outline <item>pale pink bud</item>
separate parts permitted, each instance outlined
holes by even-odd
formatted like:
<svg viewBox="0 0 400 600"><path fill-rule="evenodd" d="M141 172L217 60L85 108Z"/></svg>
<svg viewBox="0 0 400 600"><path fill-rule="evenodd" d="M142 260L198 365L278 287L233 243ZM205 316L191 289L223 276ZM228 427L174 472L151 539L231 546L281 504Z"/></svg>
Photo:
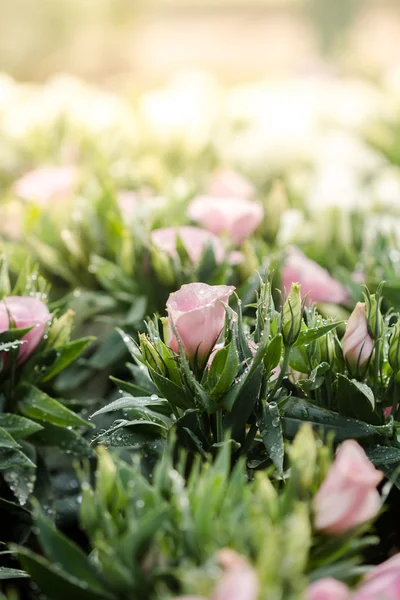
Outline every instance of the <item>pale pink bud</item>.
<svg viewBox="0 0 400 600"><path fill-rule="evenodd" d="M16 195L25 200L39 203L44 205L53 201L64 200L72 196L75 187L78 179L78 172L76 167L72 166L43 166L25 174L14 183L13 190Z"/></svg>
<svg viewBox="0 0 400 600"><path fill-rule="evenodd" d="M282 288L289 290L292 283L301 283L302 295L308 294L308 298L310 302L324 302L341 304L346 303L347 299L346 291L342 285L330 276L327 270L308 258L296 248L291 248L286 259L282 270L281 277Z"/></svg>
<svg viewBox="0 0 400 600"><path fill-rule="evenodd" d="M210 196L225 197L231 198L235 197L247 199L251 199L255 194L255 187L244 176L231 169L222 167L216 170L212 175L207 188L207 192Z"/></svg>
<svg viewBox="0 0 400 600"><path fill-rule="evenodd" d="M19 346L18 365L26 361L38 345L42 339L50 314L47 307L42 301L35 297L11 296L0 302L0 333L9 330L10 328L21 329L32 327L32 329L21 338L25 342ZM10 324L9 314L13 323Z"/></svg>
<svg viewBox="0 0 400 600"><path fill-rule="evenodd" d="M387 418L392 414L392 406L391 406L384 408L384 417ZM399 404L397 404L396 407L396 411L398 410L399 406Z"/></svg>
<svg viewBox="0 0 400 600"><path fill-rule="evenodd" d="M383 476L372 464L359 444L353 440L346 440L339 448L334 462L328 474L314 498L315 525L317 529L329 534L340 534L364 523L375 516L379 510L381 505L380 496L376 488Z"/></svg>
<svg viewBox="0 0 400 600"><path fill-rule="evenodd" d="M350 590L345 584L332 578L324 578L310 584L305 595L307 600L348 600L350 597Z"/></svg>
<svg viewBox="0 0 400 600"><path fill-rule="evenodd" d="M223 549L218 554L218 562L224 570L224 572L211 597L211 600L257 600L259 591L259 583L256 573L247 560L232 550L228 549Z"/></svg>
<svg viewBox="0 0 400 600"><path fill-rule="evenodd" d="M223 328L225 320L225 310L222 302L227 303L235 288L231 286L220 285L212 286L202 283L193 283L182 286L180 290L171 294L167 300L168 321L170 336L169 345L175 352L179 352L179 346L173 330L174 325L182 343L186 356L190 359L194 359L196 353L200 364L204 363L217 342Z"/></svg>
<svg viewBox="0 0 400 600"><path fill-rule="evenodd" d="M136 192L128 190L123 190L118 193L116 199L117 199L117 203L121 212L123 216L129 217L133 215L135 211L138 201L138 196Z"/></svg>
<svg viewBox="0 0 400 600"><path fill-rule="evenodd" d="M352 375L362 377L366 371L374 350L374 342L368 331L368 325L365 306L365 303L358 302L355 308L350 316L346 326L346 330L342 342L343 354Z"/></svg>
<svg viewBox="0 0 400 600"><path fill-rule="evenodd" d="M176 255L176 247L177 237L179 236L193 264L199 263L202 255L208 246L212 247L215 257L217 263L221 263L224 259L225 253L224 248L219 238L206 230L197 227L185 226L183 227L155 229L151 234L151 241L157 248L165 252L172 257Z"/></svg>
<svg viewBox="0 0 400 600"><path fill-rule="evenodd" d="M372 577L357 590L352 597L352 600L400 600L400 570L389 570L386 572L384 571Z"/></svg>
<svg viewBox="0 0 400 600"><path fill-rule="evenodd" d="M389 574L394 575L400 575L400 553L397 553L384 562L375 567L369 572L365 575L363 580L364 582L369 581L378 577Z"/></svg>
<svg viewBox="0 0 400 600"><path fill-rule="evenodd" d="M235 245L239 245L254 232L263 220L264 212L261 204L241 198L235 197L197 196L190 204L188 210L188 215L190 219L199 223L208 230L217 235L227 234Z"/></svg>

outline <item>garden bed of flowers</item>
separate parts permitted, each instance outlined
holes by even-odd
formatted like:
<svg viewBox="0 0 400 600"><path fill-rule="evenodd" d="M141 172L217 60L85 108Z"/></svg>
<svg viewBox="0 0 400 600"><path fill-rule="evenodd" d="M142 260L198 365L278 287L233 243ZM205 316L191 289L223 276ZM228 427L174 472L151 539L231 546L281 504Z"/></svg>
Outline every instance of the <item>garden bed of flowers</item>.
<svg viewBox="0 0 400 600"><path fill-rule="evenodd" d="M222 89L202 73L180 76L167 87L128 97L99 90L62 75L41 86L19 85L4 75L0 79L0 557L1 599L60 600L394 600L400 597L400 84L395 74L376 86L362 81L301 79L277 84L257 83Z"/></svg>

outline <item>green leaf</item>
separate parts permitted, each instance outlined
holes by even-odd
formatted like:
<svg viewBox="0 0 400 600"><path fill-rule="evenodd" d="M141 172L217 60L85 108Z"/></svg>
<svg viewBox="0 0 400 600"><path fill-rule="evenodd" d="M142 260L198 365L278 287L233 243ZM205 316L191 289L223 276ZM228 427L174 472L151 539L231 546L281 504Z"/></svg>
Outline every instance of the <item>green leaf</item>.
<svg viewBox="0 0 400 600"><path fill-rule="evenodd" d="M33 421L22 416L10 413L0 414L0 427L4 429L11 435L16 439L24 439L37 432L43 428L43 426Z"/></svg>
<svg viewBox="0 0 400 600"><path fill-rule="evenodd" d="M210 397L216 399L224 395L230 388L233 383L238 371L239 363L239 356L234 342L232 342L217 352L214 357L209 371L208 380L208 386L210 389Z"/></svg>
<svg viewBox="0 0 400 600"><path fill-rule="evenodd" d="M79 426L92 427L92 425L64 406L58 401L52 398L34 386L23 386L24 393L18 404L18 408L25 416L54 424L60 426Z"/></svg>
<svg viewBox="0 0 400 600"><path fill-rule="evenodd" d="M51 563L43 557L38 555L23 547L15 547L19 560L23 567L29 574L44 594L53 600L85 600L98 600L112 598L116 598L103 590L99 593L97 589L93 590L83 581L82 581L69 572L59 568Z"/></svg>
<svg viewBox="0 0 400 600"><path fill-rule="evenodd" d="M57 447L63 449L69 454L73 454L79 456L85 456L89 457L93 456L93 451L88 440L87 440L78 432L67 427L61 427L47 423L39 432L32 436L31 441L38 445Z"/></svg>
<svg viewBox="0 0 400 600"><path fill-rule="evenodd" d="M63 370L80 356L85 349L90 345L95 338L93 337L87 337L70 342L63 346L57 349L57 355L56 359L50 367L46 371L41 380L43 382L47 382ZM44 359L47 353L43 353ZM53 353L53 350L49 351Z"/></svg>
<svg viewBox="0 0 400 600"><path fill-rule="evenodd" d="M281 414L283 418L283 427L285 435L292 440L302 422L310 422L316 431L323 430L326 432L330 431L334 432L336 441L337 442L352 438L357 439L363 439L368 438L377 434L376 429L371 425L359 420L343 416L335 412L324 409L304 400L299 398L291 397L281 410Z"/></svg>
<svg viewBox="0 0 400 600"><path fill-rule="evenodd" d="M337 384L337 403L339 412L344 415L360 419L372 424L379 425L381 421L375 410L375 400L373 392L369 386L354 379L350 379L344 375L338 373Z"/></svg>
<svg viewBox="0 0 400 600"><path fill-rule="evenodd" d="M0 344L8 343L21 340L21 338L33 328L32 326L26 328L16 329L11 328L7 330L0 333Z"/></svg>
<svg viewBox="0 0 400 600"><path fill-rule="evenodd" d="M374 465L379 465L400 464L400 448L388 446L378 445L379 444L366 448L366 451L368 457Z"/></svg>
<svg viewBox="0 0 400 600"><path fill-rule="evenodd" d="M296 347L305 345L316 340L334 329L345 321L338 321L334 323L329 323L318 327L306 329L301 331L299 336L295 344Z"/></svg>
<svg viewBox="0 0 400 600"><path fill-rule="evenodd" d="M99 444L104 444L117 447L126 446L140 448L143 444L151 442L161 438L166 437L168 429L166 426L148 420L144 421L139 419L130 421L124 420L99 435L92 441Z"/></svg>
<svg viewBox="0 0 400 600"><path fill-rule="evenodd" d="M4 567L0 567L0 580L26 578L30 576L25 572L21 570L17 569Z"/></svg>
<svg viewBox="0 0 400 600"><path fill-rule="evenodd" d="M185 410L193 407L193 401L189 398L187 396L184 390L171 381L159 374L154 370L150 368L150 372L158 389L162 396L163 396L169 401L171 405Z"/></svg>
<svg viewBox="0 0 400 600"><path fill-rule="evenodd" d="M122 290L127 292L133 294L134 290L134 280L126 275L122 268L113 262L107 260L97 255L92 255L90 268L98 281L103 288L112 293L118 290Z"/></svg>
<svg viewBox="0 0 400 600"><path fill-rule="evenodd" d="M246 394L244 388L248 386L249 382L263 361L264 356L268 341L268 336L266 332L269 330L269 323L267 323L264 334L261 339L261 341L253 358L249 360L250 365L240 377L240 381L228 391L223 401L223 405L228 411L232 411L234 405L241 393L243 389ZM253 407L256 397L254 397L251 404ZM227 419L230 421L231 417Z"/></svg>
<svg viewBox="0 0 400 600"><path fill-rule="evenodd" d="M265 400L261 400L261 414L258 423L261 437L265 447L271 460L275 466L279 474L282 474L283 470L284 450L282 424L278 407L275 401L269 403Z"/></svg>
<svg viewBox="0 0 400 600"><path fill-rule="evenodd" d="M121 410L136 408L165 406L169 406L169 404L165 399L149 396L151 397L131 397L129 396L118 399L102 408L92 414L90 418L93 418L101 414Z"/></svg>
<svg viewBox="0 0 400 600"><path fill-rule="evenodd" d="M11 469L18 467L29 468L35 468L35 464L21 451L18 449L6 449L2 448L0 451L0 471Z"/></svg>
<svg viewBox="0 0 400 600"><path fill-rule="evenodd" d="M0 426L0 448L12 449L19 448L20 446L16 440L4 429Z"/></svg>
<svg viewBox="0 0 400 600"><path fill-rule="evenodd" d="M141 397L146 396L149 392L149 390L129 382L124 381L113 376L110 376L110 380L118 387L121 392L125 392L131 396L136 397ZM154 392L153 389L150 393L157 393L158 391L152 382L151 382L154 387Z"/></svg>
<svg viewBox="0 0 400 600"><path fill-rule="evenodd" d="M307 354L307 350L305 346L297 347L293 346L290 350L289 361L289 366L296 371L303 373L310 373L310 363L309 358Z"/></svg>
<svg viewBox="0 0 400 600"><path fill-rule="evenodd" d="M281 334L278 334L272 339L267 348L264 358L264 364L266 373L270 373L276 368L280 361L282 353L283 343L283 339Z"/></svg>
<svg viewBox="0 0 400 600"><path fill-rule="evenodd" d="M35 501L35 519L39 530L38 537L40 543L46 557L60 568L66 572L72 573L74 577L83 583L92 591L96 593L101 597L110 598L111 596L104 592L104 583L92 563L87 556L79 547L57 530L53 523L45 516L38 503Z"/></svg>
<svg viewBox="0 0 400 600"><path fill-rule="evenodd" d="M318 389L324 383L325 379L324 375L330 368L328 363L324 362L318 365L310 374L309 378L304 380L298 381L297 386L307 394L314 390Z"/></svg>

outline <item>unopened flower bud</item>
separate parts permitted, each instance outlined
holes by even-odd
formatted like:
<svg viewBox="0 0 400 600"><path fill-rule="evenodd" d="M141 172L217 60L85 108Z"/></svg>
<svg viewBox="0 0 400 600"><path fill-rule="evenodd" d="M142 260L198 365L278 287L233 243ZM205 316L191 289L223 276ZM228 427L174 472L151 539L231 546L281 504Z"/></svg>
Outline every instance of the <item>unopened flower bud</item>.
<svg viewBox="0 0 400 600"><path fill-rule="evenodd" d="M396 374L400 369L400 326L398 321L393 329L393 332L390 340L388 360L390 365Z"/></svg>
<svg viewBox="0 0 400 600"><path fill-rule="evenodd" d="M377 299L376 294L374 294L367 297L366 308L366 312L368 323L369 332L371 336L375 339L380 338L382 334L384 325L383 318L380 310L381 298Z"/></svg>
<svg viewBox="0 0 400 600"><path fill-rule="evenodd" d="M158 373L164 376L166 375L166 370L165 365L160 355L156 349L151 342L146 334L139 334L140 347L141 353L147 364L147 366L151 368Z"/></svg>
<svg viewBox="0 0 400 600"><path fill-rule="evenodd" d="M311 486L314 478L317 456L317 448L316 443L311 425L307 423L302 425L293 442L290 451L290 455L292 467L296 472L301 486L306 490Z"/></svg>
<svg viewBox="0 0 400 600"><path fill-rule="evenodd" d="M358 302L347 323L346 327L346 331L342 341L343 354L350 372L352 376L361 379L365 376L374 350L374 342L368 331L368 325L366 313L365 303Z"/></svg>
<svg viewBox="0 0 400 600"><path fill-rule="evenodd" d="M321 362L325 362L332 366L335 360L335 341L333 332L328 332L327 334L317 339L320 351Z"/></svg>
<svg viewBox="0 0 400 600"><path fill-rule="evenodd" d="M113 499L116 480L116 475L117 471L116 466L111 457L111 456L105 447L99 446L97 449L98 458L97 479L96 487L99 494L100 494L103 501L106 505L110 505Z"/></svg>
<svg viewBox="0 0 400 600"><path fill-rule="evenodd" d="M297 340L301 330L303 305L301 297L301 286L297 283L292 283L288 296L283 306L282 313L282 333L285 346L292 346Z"/></svg>

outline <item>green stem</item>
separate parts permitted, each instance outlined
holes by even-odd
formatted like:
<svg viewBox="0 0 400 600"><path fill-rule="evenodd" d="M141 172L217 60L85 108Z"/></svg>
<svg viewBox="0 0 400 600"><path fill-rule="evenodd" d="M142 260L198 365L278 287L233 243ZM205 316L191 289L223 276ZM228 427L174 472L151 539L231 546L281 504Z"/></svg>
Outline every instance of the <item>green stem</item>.
<svg viewBox="0 0 400 600"><path fill-rule="evenodd" d="M280 387L284 378L285 375L288 369L290 352L291 350L291 346L285 344L283 363L281 370L275 385L271 393L271 397L274 397L275 394Z"/></svg>
<svg viewBox="0 0 400 600"><path fill-rule="evenodd" d="M217 437L217 441L218 443L223 441L223 418L222 409L218 409L216 413L216 421Z"/></svg>
<svg viewBox="0 0 400 600"><path fill-rule="evenodd" d="M374 393L375 401L377 401L378 383L379 377L380 355L381 344L381 340L378 338L376 342L375 354L374 369L374 384L373 389Z"/></svg>
<svg viewBox="0 0 400 600"><path fill-rule="evenodd" d="M252 424L250 428L248 433L242 446L240 450L240 453L246 455L250 449L253 442L256 434L258 430L258 428L256 424Z"/></svg>

